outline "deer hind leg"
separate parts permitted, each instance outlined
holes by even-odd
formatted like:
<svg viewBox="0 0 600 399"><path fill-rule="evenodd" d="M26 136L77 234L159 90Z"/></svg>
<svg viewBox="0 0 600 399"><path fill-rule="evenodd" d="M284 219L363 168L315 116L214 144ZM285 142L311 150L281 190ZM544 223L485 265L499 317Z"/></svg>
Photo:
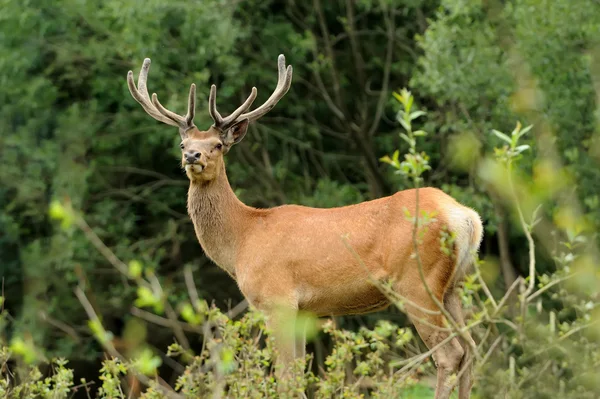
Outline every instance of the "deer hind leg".
<svg viewBox="0 0 600 399"><path fill-rule="evenodd" d="M417 290L413 286L411 294L406 297L416 304L415 306L406 305L407 312L419 335L425 344L430 350L436 347L449 338L451 331L448 327L445 318L433 299L429 295L423 287ZM432 356L437 369L437 381L435 395L435 399L448 399L456 384L455 377L458 371L465 352L463 348L456 337L438 347L434 352ZM443 295L440 295L438 299L439 303L443 303Z"/></svg>
<svg viewBox="0 0 600 399"><path fill-rule="evenodd" d="M459 337L459 341L465 353L465 354L460 365L459 392L458 399L469 399L472 386L472 356L471 352L475 342L468 331L466 331L463 337ZM454 319L458 326L463 327L465 326L463 312L459 295L457 291L451 288L446 294L444 305L448 312Z"/></svg>

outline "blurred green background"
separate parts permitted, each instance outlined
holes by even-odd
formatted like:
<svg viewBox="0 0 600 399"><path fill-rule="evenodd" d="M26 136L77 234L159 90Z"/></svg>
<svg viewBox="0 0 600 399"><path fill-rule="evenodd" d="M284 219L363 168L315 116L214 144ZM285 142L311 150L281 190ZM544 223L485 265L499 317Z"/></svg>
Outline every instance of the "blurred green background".
<svg viewBox="0 0 600 399"><path fill-rule="evenodd" d="M203 255L186 212L187 180L180 166L177 130L153 121L129 95L126 83L127 70L137 73L145 56L153 59L148 84L168 109L184 113L190 82L198 86L196 126L206 129L212 123L207 111L208 88L213 83L219 87L219 108L223 113L235 109L256 85L260 104L276 86L276 57L282 52L295 71L291 89L273 111L251 126L247 138L227 155L228 179L242 201L259 208L291 203L320 207L339 206L376 198L411 186L378 158L397 150L406 151L395 117L398 107L391 93L408 86L428 116L424 129L431 133L419 148L429 153L432 171L425 176L426 185L439 187L481 214L486 228L480 256L486 260L482 272L492 291L500 296L518 275L527 275L528 248L521 228L501 198L477 177L480 155L499 145L490 130L511 131L517 119L535 127L525 143L534 144L533 153L521 162L522 173L537 182L539 190L561 191L543 211L550 220L565 224L559 205L576 199L581 232L595 233L600 223L600 107L600 2L593 0L320 0L86 1L82 0L26 1L0 0L0 271L4 305L13 317L5 330L6 337L27 335L49 356L62 356L83 367L99 363L102 351L87 327L87 317L72 289L87 281L87 294L108 329L119 336L130 319L137 288L125 281L79 230L60 227L48 217L51 200L70 201L105 244L124 262L135 260L155 271L175 302L186 294L182 268L191 266L200 295L225 310L243 300L234 282ZM397 310L337 320L350 329L382 319L404 320ZM549 247L538 247L537 271L540 275L557 269ZM147 338L155 347L166 348L172 341L172 330L155 326Z"/></svg>

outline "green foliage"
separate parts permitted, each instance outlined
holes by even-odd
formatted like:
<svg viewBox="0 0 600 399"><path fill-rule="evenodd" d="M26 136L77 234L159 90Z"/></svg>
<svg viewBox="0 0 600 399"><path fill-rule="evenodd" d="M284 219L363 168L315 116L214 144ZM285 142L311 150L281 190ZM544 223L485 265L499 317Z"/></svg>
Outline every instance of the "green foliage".
<svg viewBox="0 0 600 399"><path fill-rule="evenodd" d="M73 382L73 370L66 367L67 361L60 359L56 359L50 364L51 372L48 377L44 377L37 367L28 367L21 375L21 380L19 384L13 385L14 381L6 365L11 356L11 352L4 346L0 352L0 360L3 364L2 373L3 378L0 382L0 395L4 398L10 399L29 398L41 398L64 399L69 398L72 392Z"/></svg>
<svg viewBox="0 0 600 399"><path fill-rule="evenodd" d="M173 367L179 393L194 398L221 389L235 397L274 397L277 388L272 369L272 342L264 343L262 315L252 312L233 320L198 297L213 300L222 307L241 298L236 285L203 256L185 210L186 182L178 164L177 132L152 121L130 97L124 80L128 70L137 71L144 56L154 60L148 84L166 106L180 113L186 105L186 85L193 81L198 87L196 124L203 129L212 123L206 112L208 85L219 84L219 107L227 114L254 85L259 88L258 104L267 98L276 81L275 59L282 51L294 68L294 84L285 98L227 157L228 176L237 194L248 204L260 207L291 203L322 207L341 206L389 194L399 188L434 185L480 213L485 221L484 260L461 288L478 347L476 394L482 397L597 397L598 331L597 232L600 226L598 90L600 71L600 9L583 0L508 1L438 0L332 2L218 1L184 2L88 1L2 1L0 47L0 273L3 279L0 300L0 374L0 397L69 397L74 391L107 398L128 398L127 378L138 372L146 387L145 398L164 397L156 376ZM304 374L284 387L291 397L306 389L312 396L431 397L431 388L416 382L433 371L431 365L410 360L418 348L411 330L385 321L403 319L394 312L336 320L345 330L328 325L324 334L310 315L303 320L322 354ZM518 277L515 299L500 302L510 283L504 280L506 257L499 250L503 230L507 234L508 260ZM123 357L106 360L99 372L94 364L111 345L124 345ZM75 285L87 295L98 317L90 319L72 291ZM444 231L439 239L442 250L450 251L454 236ZM181 269L194 271L197 295L188 293L189 277ZM408 219L425 224L435 215L406 215ZM161 358L158 351L173 343L168 352L178 360ZM512 131L516 119L533 126ZM406 91L394 92L408 83L419 99ZM154 316L151 329L140 319ZM94 370L80 383L82 370Z"/></svg>
<svg viewBox="0 0 600 399"><path fill-rule="evenodd" d="M234 321L216 309L205 307L202 315L211 325L214 336L208 338L202 352L193 356L186 356L186 350L174 343L169 349L169 356L176 358L185 365L185 369L175 384L175 390L185 398L203 397L221 389L226 397L245 397L249 398L294 397L306 390L313 391L316 398L344 397L360 398L366 381L373 397L396 397L416 386L414 380L406 380L402 375L388 372L385 366L391 349L400 350L415 343L411 330L401 328L387 321L382 321L372 330L363 327L358 333L336 329L331 321L325 325L323 332L333 338L334 346L325 363L326 370L323 376L317 376L308 371L297 370L303 376L276 383L272 361L274 353L272 338L268 338L265 347L261 347L262 332L265 328L263 315L255 311L248 312L241 319ZM2 368L0 391L6 398L16 398L24 392L30 392L32 397L48 397L63 398L73 390L73 372L65 361L55 361L48 378L43 378L38 368L25 368L18 374L28 376L18 381L8 367ZM115 358L104 361L98 377L101 384L97 392L96 398L127 398L127 388L121 380L125 375L139 373L150 376L155 375L162 360L146 347L138 356L129 361L123 361ZM144 392L143 397L168 398L169 393L155 386ZM12 357L21 356L4 348L2 353L4 365ZM347 375L347 367L352 367L352 374ZM348 384L348 378L356 379L352 384Z"/></svg>
<svg viewBox="0 0 600 399"><path fill-rule="evenodd" d="M408 153L404 157L404 161L399 162L399 150L395 151L392 157L385 156L380 159L383 162L389 164L397 170L396 172L410 179L417 187L423 179L422 176L424 172L431 170L429 163L429 158L425 152L417 152L416 148L417 142L417 137L423 137L428 134L422 130L413 130L412 122L418 118L426 114L424 111L420 110L413 111L414 98L408 90L404 89L399 93L393 93L396 100L402 104L403 108L397 112L397 119L405 131L400 133L400 137L409 145Z"/></svg>
<svg viewBox="0 0 600 399"><path fill-rule="evenodd" d="M420 94L433 96L436 104L437 123L448 137L468 137L473 148L475 138L485 150L491 151L494 143L486 137L491 129L507 130L512 127L509 121L526 118L536 125L533 133L540 141L539 151L546 154L550 146L544 143L556 143L556 161L563 164L566 172L577 179L576 194L584 206L583 211L596 228L600 227L598 209L596 205L598 173L597 160L595 156L597 129L596 83L599 70L597 66L600 25L600 9L589 5L587 1L526 1L492 2L445 0L426 32L417 39L425 55L419 60L421 68L412 80L413 86L418 89ZM536 157L531 157L521 166L529 170L536 162ZM484 214L486 220L495 219L495 214Z"/></svg>

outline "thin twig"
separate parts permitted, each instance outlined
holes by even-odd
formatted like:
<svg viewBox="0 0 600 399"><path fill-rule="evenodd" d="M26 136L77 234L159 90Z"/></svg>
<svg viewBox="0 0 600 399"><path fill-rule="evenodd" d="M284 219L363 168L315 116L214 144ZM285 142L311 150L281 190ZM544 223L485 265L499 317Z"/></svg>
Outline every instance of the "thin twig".
<svg viewBox="0 0 600 399"><path fill-rule="evenodd" d="M88 239L98 250L121 274L130 279L129 270L128 266L117 257L112 250L109 249L87 223L83 217L76 217L76 224L83 232ZM135 280L138 284L147 288L154 292L160 292L162 301L168 318L171 322L171 327L178 341L184 348L189 349L190 345L179 325L176 313L163 294L162 289L158 280L153 274L149 274L150 281L140 278Z"/></svg>
<svg viewBox="0 0 600 399"><path fill-rule="evenodd" d="M76 342L80 342L81 340L80 336L74 328L59 320L54 319L49 316L45 311L39 311L39 315L42 320L64 332L66 334L73 338Z"/></svg>
<svg viewBox="0 0 600 399"><path fill-rule="evenodd" d="M130 310L131 314L137 317L145 320L154 324L167 328L172 328L172 321L166 318L159 316L155 314L133 306ZM199 326L194 326L191 324L180 321L177 321L182 329L189 332L192 332L201 334L203 332Z"/></svg>
<svg viewBox="0 0 600 399"><path fill-rule="evenodd" d="M87 314L88 318L99 325L101 325L101 322L96 313L93 307L80 287L75 287L75 293ZM125 359L115 348L111 341L100 340L100 342L106 351L113 357L125 361ZM182 395L177 394L172 388L167 385L166 387L162 385L154 385L156 389L168 397L175 399L185 399ZM139 381L147 386L151 386L151 379L144 375L138 372L134 369L130 369Z"/></svg>
<svg viewBox="0 0 600 399"><path fill-rule="evenodd" d="M489 288L485 282L479 270L479 268L476 268L476 275L481 286L484 292L492 304L495 312L498 308L498 306Z"/></svg>
<svg viewBox="0 0 600 399"><path fill-rule="evenodd" d="M527 301L530 302L537 297L546 291L550 288L558 284L568 280L574 277L579 273L575 273L571 274L562 278L555 280L543 287L538 290L527 297Z"/></svg>
<svg viewBox="0 0 600 399"><path fill-rule="evenodd" d="M395 18L392 12L392 16L386 16L386 12L384 9L383 13L387 31L387 43L385 63L384 65L382 86L372 124L368 132L368 136L373 136L378 129L385 106L385 105L388 100L388 94L390 74L393 55L395 32Z"/></svg>
<svg viewBox="0 0 600 399"><path fill-rule="evenodd" d="M424 360L425 359L430 356L441 347L449 342L453 339L459 336L463 333L484 322L480 320L469 325L452 333L446 338L427 351L423 353L405 361L394 363L397 365L407 362L409 363L401 369L394 374L398 374L402 373L413 365Z"/></svg>
<svg viewBox="0 0 600 399"><path fill-rule="evenodd" d="M487 352L479 363L480 364L485 364L488 360L491 355L495 349L499 344L502 340L503 336L498 336L495 341L494 341L490 347Z"/></svg>
<svg viewBox="0 0 600 399"><path fill-rule="evenodd" d="M331 69L330 67L334 94L336 102L338 108L343 110L344 107L342 101L342 97L340 91L340 84L336 68L335 56L334 55L333 48L330 41L330 34L328 30L320 0L314 0L313 3L319 23L326 53L331 63Z"/></svg>
<svg viewBox="0 0 600 399"><path fill-rule="evenodd" d="M128 266L119 259L104 243L92 229L82 217L76 217L76 224L85 235L88 239L105 258L122 274L129 277ZM145 285L149 288L149 283Z"/></svg>
<svg viewBox="0 0 600 399"><path fill-rule="evenodd" d="M512 293L520 283L523 277L519 276L512 284L506 292L505 294L498 304L496 309L496 313L495 314L501 309L502 309L504 305L507 301L511 295Z"/></svg>
<svg viewBox="0 0 600 399"><path fill-rule="evenodd" d="M530 228L525 219L517 195L512 177L512 163L509 163L509 171L508 178L511 195L513 198L522 228L526 236L529 246L529 286L523 294L523 298L528 297L532 293L535 288L535 266L536 262L535 255L535 243L531 234Z"/></svg>

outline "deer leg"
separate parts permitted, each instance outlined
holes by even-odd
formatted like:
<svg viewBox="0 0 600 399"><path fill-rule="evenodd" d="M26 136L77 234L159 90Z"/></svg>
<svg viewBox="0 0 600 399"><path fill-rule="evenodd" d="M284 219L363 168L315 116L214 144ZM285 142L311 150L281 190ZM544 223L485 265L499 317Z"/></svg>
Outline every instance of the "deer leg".
<svg viewBox="0 0 600 399"><path fill-rule="evenodd" d="M465 354L460 365L460 371L462 374L459 379L459 390L458 399L469 399L472 386L472 372L471 351L475 342L467 330L465 333L466 339L470 342L465 342L465 338L461 337L458 338ZM446 309L460 327L465 327L464 318L459 295L457 291L453 290L446 294L444 305Z"/></svg>
<svg viewBox="0 0 600 399"><path fill-rule="evenodd" d="M296 353L295 329L295 325L297 310L291 307L285 307L277 306L266 311L267 317L267 325L274 335L276 350L277 348L276 369L276 378L279 379L290 376Z"/></svg>
<svg viewBox="0 0 600 399"><path fill-rule="evenodd" d="M409 298L419 305L407 307L408 313L419 335L428 348L431 349L435 347L450 336L450 332L443 316L435 303L426 292L421 292L418 298ZM448 399L456 384L453 377L458 371L465 352L456 337L436 349L432 356L437 369L437 381L435 395L435 399ZM438 298L442 302L442 298Z"/></svg>
<svg viewBox="0 0 600 399"><path fill-rule="evenodd" d="M295 359L302 359L302 363L304 364L306 356L306 323L300 322L297 318L296 322L295 339Z"/></svg>

